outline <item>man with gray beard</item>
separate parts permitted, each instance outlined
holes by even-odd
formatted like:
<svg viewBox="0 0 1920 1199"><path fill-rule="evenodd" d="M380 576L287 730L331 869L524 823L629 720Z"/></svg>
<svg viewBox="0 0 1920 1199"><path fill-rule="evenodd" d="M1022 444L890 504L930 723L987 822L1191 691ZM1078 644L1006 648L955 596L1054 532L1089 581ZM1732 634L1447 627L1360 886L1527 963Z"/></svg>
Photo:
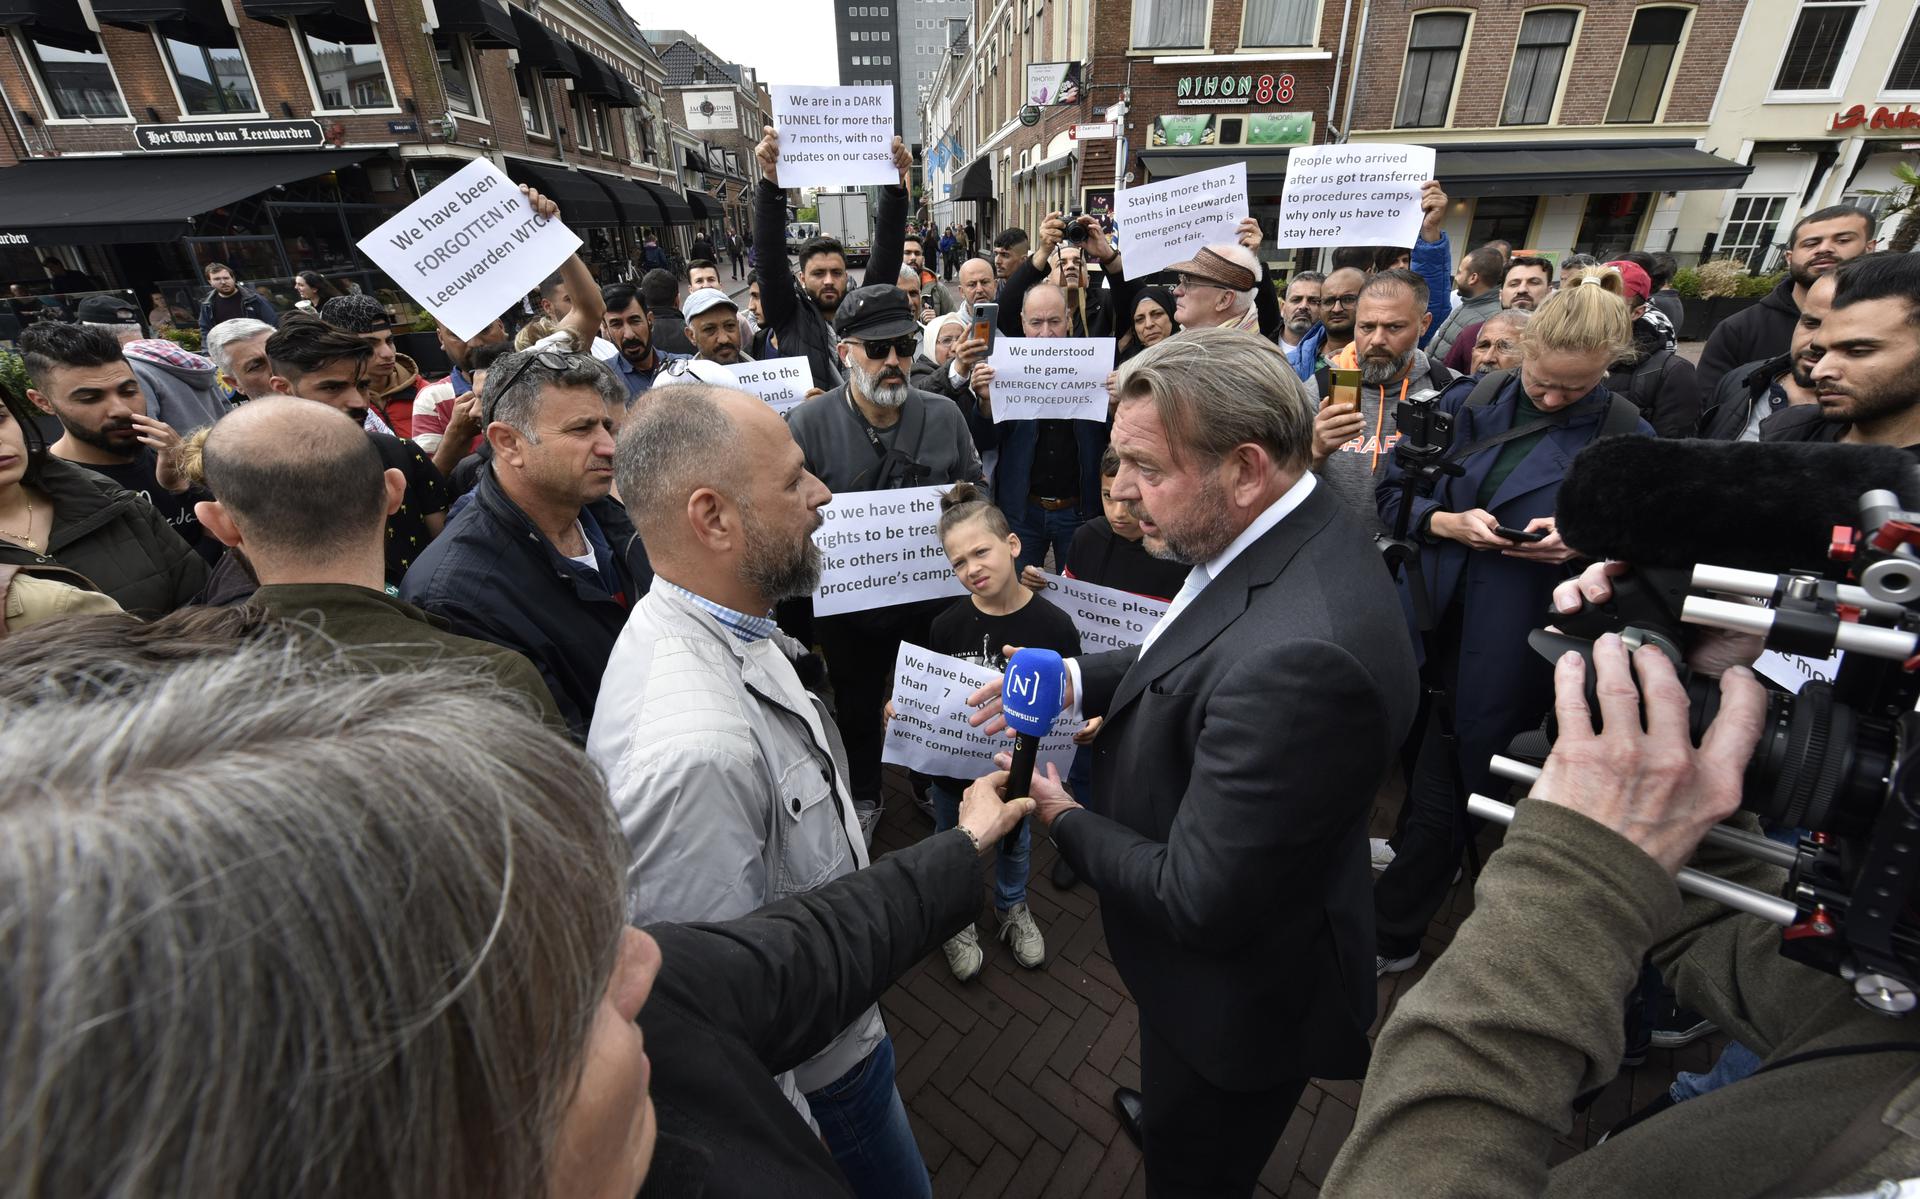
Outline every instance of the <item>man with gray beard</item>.
<svg viewBox="0 0 1920 1199"><path fill-rule="evenodd" d="M986 480L964 416L951 398L911 388L909 374L918 342L918 326L907 295L897 286L873 285L854 290L842 301L834 322L845 383L804 402L788 414L789 427L809 470L839 494L971 482L986 487ZM881 812L882 713L889 694L897 647L902 638L922 644L929 622L947 601L937 600L818 618L813 635L826 654L835 697L836 717L847 746L855 807L869 836Z"/></svg>

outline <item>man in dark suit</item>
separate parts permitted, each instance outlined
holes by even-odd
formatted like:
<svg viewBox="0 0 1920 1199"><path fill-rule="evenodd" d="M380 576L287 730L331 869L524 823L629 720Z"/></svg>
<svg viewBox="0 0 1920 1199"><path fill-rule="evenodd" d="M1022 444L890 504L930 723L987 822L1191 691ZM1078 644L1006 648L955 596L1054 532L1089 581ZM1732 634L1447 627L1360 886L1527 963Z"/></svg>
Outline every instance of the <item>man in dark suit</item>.
<svg viewBox="0 0 1920 1199"><path fill-rule="evenodd" d="M1079 714L1105 718L1093 743L1093 807L1076 805L1053 774L1033 780L1039 818L1072 868L1098 891L1112 958L1140 1006L1143 1094L1115 1094L1127 1130L1143 1138L1149 1196L1248 1196L1310 1077L1357 1078L1365 1073L1374 1000L1371 876L1365 828L1369 807L1410 724L1418 692L1415 668L1392 584L1361 524L1309 470L1313 412L1283 354L1252 334L1223 329L1190 330L1145 352L1123 370L1112 442L1121 464L1112 490L1140 519L1149 551L1194 566L1184 588L1142 647L1074 660L1068 667Z"/></svg>

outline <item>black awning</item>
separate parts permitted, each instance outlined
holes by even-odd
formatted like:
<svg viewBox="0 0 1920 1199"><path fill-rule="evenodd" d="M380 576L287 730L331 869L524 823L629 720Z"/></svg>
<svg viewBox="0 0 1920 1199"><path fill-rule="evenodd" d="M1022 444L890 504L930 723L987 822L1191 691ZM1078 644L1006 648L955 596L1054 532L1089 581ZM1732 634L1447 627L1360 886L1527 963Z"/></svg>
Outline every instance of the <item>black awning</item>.
<svg viewBox="0 0 1920 1199"><path fill-rule="evenodd" d="M573 44L571 48L578 63L579 73L575 76L582 91L588 96L606 101L610 107L638 107L637 92L619 73L578 44Z"/></svg>
<svg viewBox="0 0 1920 1199"><path fill-rule="evenodd" d="M144 32L149 25L159 26L163 36L182 36L184 41L198 34L236 38L237 34L230 26L220 0L95 0L93 6L96 17L102 23ZM229 47L237 46L237 41L227 40L217 44Z"/></svg>
<svg viewBox="0 0 1920 1199"><path fill-rule="evenodd" d="M523 183L545 194L559 206L561 219L570 226L620 224L621 215L611 196L589 176L557 164L532 164L525 160L510 157L506 161L506 172L516 183Z"/></svg>
<svg viewBox="0 0 1920 1199"><path fill-rule="evenodd" d="M663 185L646 181L637 181L657 202L666 219L666 224L677 225L684 225L693 223L694 218L692 210L683 197L674 189Z"/></svg>
<svg viewBox="0 0 1920 1199"><path fill-rule="evenodd" d="M584 172L611 195L621 214L621 223L630 226L646 225L660 227L668 223L660 207L649 192L633 179L599 172Z"/></svg>
<svg viewBox="0 0 1920 1199"><path fill-rule="evenodd" d="M695 189L689 189L683 194L697 220L725 219L725 212L722 203L718 198L706 192Z"/></svg>
<svg viewBox="0 0 1920 1199"><path fill-rule="evenodd" d="M363 39L371 26L364 0L241 0L246 15L257 20L282 23L299 18L303 30L321 38L337 41L349 41Z"/></svg>
<svg viewBox="0 0 1920 1199"><path fill-rule="evenodd" d="M962 169L951 196L954 201L993 201L995 197L992 187L990 157L979 157Z"/></svg>
<svg viewBox="0 0 1920 1199"><path fill-rule="evenodd" d="M34 245L131 243L173 241L188 235L191 219L272 187L350 166L374 150L167 155L33 160L0 171L0 236L25 233ZM137 186L129 186L129 175L137 175Z"/></svg>
<svg viewBox="0 0 1920 1199"><path fill-rule="evenodd" d="M690 148L683 147L683 162L687 169L699 173L706 173L710 171L710 165L703 155Z"/></svg>
<svg viewBox="0 0 1920 1199"><path fill-rule="evenodd" d="M552 33L530 13L518 7L513 7L509 16L520 41L521 61L548 78L577 77L580 69L574 52L565 41Z"/></svg>
<svg viewBox="0 0 1920 1199"><path fill-rule="evenodd" d="M99 43L81 13L77 0L0 0L0 27L21 27L29 38L58 47L71 50L99 50Z"/></svg>
<svg viewBox="0 0 1920 1199"><path fill-rule="evenodd" d="M511 16L501 0L436 0L436 9L439 19L436 37L467 35L476 48L520 48L521 38Z"/></svg>

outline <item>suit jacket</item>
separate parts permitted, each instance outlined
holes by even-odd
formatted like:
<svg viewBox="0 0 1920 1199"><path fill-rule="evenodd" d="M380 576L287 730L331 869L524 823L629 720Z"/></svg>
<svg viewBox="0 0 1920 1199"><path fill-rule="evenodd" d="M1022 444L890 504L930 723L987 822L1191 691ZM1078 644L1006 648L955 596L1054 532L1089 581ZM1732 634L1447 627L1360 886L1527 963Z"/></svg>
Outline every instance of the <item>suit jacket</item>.
<svg viewBox="0 0 1920 1199"><path fill-rule="evenodd" d="M1085 712L1107 718L1092 747L1094 784L1090 811L1066 814L1054 827L1054 839L1076 871L1097 889L1112 957L1147 1021L1203 1078L1226 1090L1264 1089L1290 1077L1358 1078L1365 1072L1375 1003L1373 904L1366 826L1370 806L1411 723L1418 692L1415 667L1390 578L1365 530L1329 488L1319 484L1293 512L1237 556L1144 654L1132 649L1080 659Z"/></svg>

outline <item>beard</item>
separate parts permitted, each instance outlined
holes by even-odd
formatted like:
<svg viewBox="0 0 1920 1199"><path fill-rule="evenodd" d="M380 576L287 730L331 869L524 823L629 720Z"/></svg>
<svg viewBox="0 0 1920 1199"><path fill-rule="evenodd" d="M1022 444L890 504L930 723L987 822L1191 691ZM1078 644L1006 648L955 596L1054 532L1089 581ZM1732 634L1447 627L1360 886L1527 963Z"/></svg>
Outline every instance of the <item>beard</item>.
<svg viewBox="0 0 1920 1199"><path fill-rule="evenodd" d="M836 313L843 296L840 290L830 285L824 285L818 291L807 289L807 293L823 316L831 319Z"/></svg>
<svg viewBox="0 0 1920 1199"><path fill-rule="evenodd" d="M108 453L128 457L134 457L141 448L131 422L110 421L97 430L90 430L61 419L61 424L66 433L83 443Z"/></svg>
<svg viewBox="0 0 1920 1199"><path fill-rule="evenodd" d="M763 523L755 519L753 509L742 500L740 504L746 531L745 550L740 567L742 580L772 604L810 595L817 589L822 571L822 558L819 548L809 535L794 543L783 542L772 537ZM818 529L823 520L816 513L813 528Z"/></svg>
<svg viewBox="0 0 1920 1199"><path fill-rule="evenodd" d="M1289 332L1299 336L1304 336L1313 326L1316 320L1309 311L1303 310L1297 314L1286 319L1286 327Z"/></svg>
<svg viewBox="0 0 1920 1199"><path fill-rule="evenodd" d="M1831 383L1825 383L1817 394L1822 415L1831 420L1839 420L1858 425L1867 424L1902 414L1919 402L1911 388L1906 386L1857 388L1842 389Z"/></svg>
<svg viewBox="0 0 1920 1199"><path fill-rule="evenodd" d="M1803 353L1792 355L1789 369L1796 385L1807 391L1817 391L1811 372L1819 359Z"/></svg>
<svg viewBox="0 0 1920 1199"><path fill-rule="evenodd" d="M1200 564L1218 556L1233 540L1237 531L1232 527L1224 485L1214 475L1209 475L1189 509L1198 514L1191 525L1179 527L1159 524L1156 533L1147 535L1146 548L1153 557L1189 565ZM1153 518L1138 501L1127 502L1128 513L1137 522L1153 522Z"/></svg>
<svg viewBox="0 0 1920 1199"><path fill-rule="evenodd" d="M869 402L883 408L896 409L905 404L909 390L909 383L904 369L886 365L874 366L856 361L854 372L860 383L859 395Z"/></svg>
<svg viewBox="0 0 1920 1199"><path fill-rule="evenodd" d="M1359 361L1363 385L1382 386L1400 381L1404 377L1412 362L1413 350L1409 350L1398 355L1380 356L1370 353L1361 357Z"/></svg>
<svg viewBox="0 0 1920 1199"><path fill-rule="evenodd" d="M652 354L650 339L646 337L629 335L623 337L619 344L620 353L629 363L638 366Z"/></svg>
<svg viewBox="0 0 1920 1199"><path fill-rule="evenodd" d="M1789 274L1792 281L1802 288L1810 287L1815 281L1837 268L1839 260L1831 256L1820 255L1805 265L1795 263L1789 264Z"/></svg>

